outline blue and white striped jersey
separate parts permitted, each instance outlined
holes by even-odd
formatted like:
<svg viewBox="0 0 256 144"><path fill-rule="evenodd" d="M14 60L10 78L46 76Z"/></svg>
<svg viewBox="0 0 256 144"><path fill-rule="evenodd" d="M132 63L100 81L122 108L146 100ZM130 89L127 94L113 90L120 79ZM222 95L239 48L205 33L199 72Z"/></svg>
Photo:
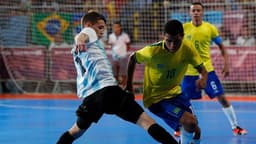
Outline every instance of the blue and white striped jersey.
<svg viewBox="0 0 256 144"><path fill-rule="evenodd" d="M75 48L73 48L72 52L75 65L77 72L77 93L78 97L83 98L88 96L101 89L105 87L110 86L118 85L118 84L113 74L111 64L108 58L105 50L102 44L99 40L89 43L87 43L87 49L85 52L81 52L79 53L75 52Z"/></svg>

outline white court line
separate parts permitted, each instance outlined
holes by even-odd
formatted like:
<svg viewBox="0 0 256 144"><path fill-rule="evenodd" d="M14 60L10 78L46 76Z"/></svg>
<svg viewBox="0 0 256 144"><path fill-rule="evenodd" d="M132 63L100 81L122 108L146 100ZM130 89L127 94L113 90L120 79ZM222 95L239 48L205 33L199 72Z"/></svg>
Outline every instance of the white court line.
<svg viewBox="0 0 256 144"><path fill-rule="evenodd" d="M65 110L69 111L73 110L72 111L76 110L76 108L67 107L63 107L47 106L34 106L22 105L6 104L0 104L0 107L15 108L29 109L33 109L48 110Z"/></svg>
<svg viewBox="0 0 256 144"><path fill-rule="evenodd" d="M215 113L223 113L222 109L221 108L217 110L206 110L208 109L201 110L197 109L193 109L195 113L199 112L202 113L206 113L210 112ZM238 113L256 113L256 111L254 110L243 110L235 109L235 112Z"/></svg>

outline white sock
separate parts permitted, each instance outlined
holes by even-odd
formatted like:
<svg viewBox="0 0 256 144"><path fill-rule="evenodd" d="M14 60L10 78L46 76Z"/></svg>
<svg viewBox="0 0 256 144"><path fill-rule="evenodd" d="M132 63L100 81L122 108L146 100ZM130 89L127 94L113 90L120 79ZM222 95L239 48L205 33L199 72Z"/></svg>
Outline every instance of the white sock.
<svg viewBox="0 0 256 144"><path fill-rule="evenodd" d="M180 138L181 142L181 144L190 144L191 140L192 140L193 136L194 133L190 133L183 129L185 128L181 127L180 130L181 134Z"/></svg>
<svg viewBox="0 0 256 144"><path fill-rule="evenodd" d="M231 124L232 129L236 128L236 126L238 126L236 115L232 106L231 104L230 106L226 108L222 108L223 110L223 111L228 119L230 124Z"/></svg>
<svg viewBox="0 0 256 144"><path fill-rule="evenodd" d="M193 115L195 116L195 112L192 106L192 104L189 108L191 109Z"/></svg>

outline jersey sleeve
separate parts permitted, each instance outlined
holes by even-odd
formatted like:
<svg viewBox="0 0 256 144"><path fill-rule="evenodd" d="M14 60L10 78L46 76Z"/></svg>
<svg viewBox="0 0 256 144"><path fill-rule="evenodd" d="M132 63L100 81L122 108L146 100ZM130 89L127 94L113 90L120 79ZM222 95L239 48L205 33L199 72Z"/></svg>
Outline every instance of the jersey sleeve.
<svg viewBox="0 0 256 144"><path fill-rule="evenodd" d="M218 45L222 43L222 38L219 36L216 37L211 40L216 44Z"/></svg>
<svg viewBox="0 0 256 144"><path fill-rule="evenodd" d="M151 48L150 46L147 46L135 52L136 62L139 63L145 63L149 62L150 58L152 57L152 53Z"/></svg>
<svg viewBox="0 0 256 144"><path fill-rule="evenodd" d="M211 27L211 37L213 42L217 44L221 44L222 42L222 40L219 34L218 30L214 25L210 25Z"/></svg>
<svg viewBox="0 0 256 144"><path fill-rule="evenodd" d="M95 42L98 38L96 33L95 30L89 27L85 27L87 28L83 28L81 32L82 33L86 34L87 36L88 34L90 44L91 42Z"/></svg>

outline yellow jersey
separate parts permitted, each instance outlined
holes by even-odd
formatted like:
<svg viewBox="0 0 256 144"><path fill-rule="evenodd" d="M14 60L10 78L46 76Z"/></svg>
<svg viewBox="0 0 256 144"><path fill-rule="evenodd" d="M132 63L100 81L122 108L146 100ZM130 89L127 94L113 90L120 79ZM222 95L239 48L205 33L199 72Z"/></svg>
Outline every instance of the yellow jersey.
<svg viewBox="0 0 256 144"><path fill-rule="evenodd" d="M146 46L143 48L135 52L135 55L137 63L141 63L145 64L144 76L143 93L143 102L145 107L149 107L149 106L162 100L174 97L181 94L181 87L180 85L185 73L187 69L188 63L196 67L203 63L198 52L190 42L184 39L181 46L175 53L168 52L164 47L164 41L159 42L151 45Z"/></svg>
<svg viewBox="0 0 256 144"><path fill-rule="evenodd" d="M213 65L212 64L210 50L210 46L213 39L219 36L219 34L217 28L213 25L207 22L204 22L204 20L200 26L194 26L191 21L183 24L185 36L184 38L192 42L195 48L196 48L200 55L204 63L205 69L206 67L207 72L213 71L214 69ZM187 70L186 75L199 75L198 71L190 65L189 65Z"/></svg>

